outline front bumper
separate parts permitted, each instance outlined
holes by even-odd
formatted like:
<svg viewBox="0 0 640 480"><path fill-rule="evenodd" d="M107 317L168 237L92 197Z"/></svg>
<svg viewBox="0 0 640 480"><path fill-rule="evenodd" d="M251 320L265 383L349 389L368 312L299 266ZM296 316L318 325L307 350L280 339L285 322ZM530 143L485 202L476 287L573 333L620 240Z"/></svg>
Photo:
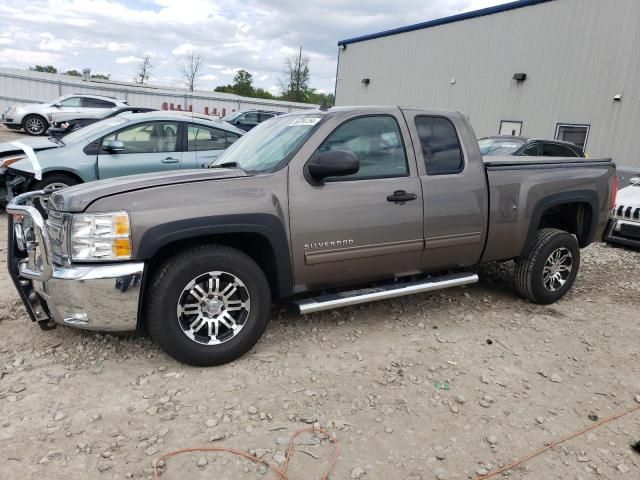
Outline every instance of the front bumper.
<svg viewBox="0 0 640 480"><path fill-rule="evenodd" d="M44 329L59 324L91 330L106 331L135 331L138 323L138 311L144 263L136 262L83 265L58 265L53 263L51 245L43 217L29 202L43 192L30 192L14 198L7 207L8 219L8 261L9 273L32 320L38 322Z"/></svg>
<svg viewBox="0 0 640 480"><path fill-rule="evenodd" d="M605 241L622 245L640 248L640 221L631 221L614 217L610 219L605 235Z"/></svg>

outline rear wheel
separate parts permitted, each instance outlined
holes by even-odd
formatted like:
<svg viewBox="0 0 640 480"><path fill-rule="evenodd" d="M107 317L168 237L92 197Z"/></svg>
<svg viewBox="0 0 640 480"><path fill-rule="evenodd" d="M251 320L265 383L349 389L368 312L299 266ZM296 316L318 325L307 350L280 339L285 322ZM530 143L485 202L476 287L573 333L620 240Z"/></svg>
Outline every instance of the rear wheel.
<svg viewBox="0 0 640 480"><path fill-rule="evenodd" d="M536 303L543 304L550 304L564 296L571 287L577 275L580 263L580 250L576 237L560 229L546 228L538 231L535 242L528 255L519 259L516 263L515 276L515 285L518 292L524 297Z"/></svg>
<svg viewBox="0 0 640 480"><path fill-rule="evenodd" d="M48 127L48 122L42 116L33 114L35 115L27 115L24 119L22 123L22 127L27 134L36 136L39 135L43 135L46 131Z"/></svg>
<svg viewBox="0 0 640 480"><path fill-rule="evenodd" d="M211 366L229 362L249 351L260 338L267 324L270 308L270 290L266 277L255 261L242 252L226 246L210 245L188 249L173 256L163 264L148 286L145 310L145 316L151 336L166 353L181 362L198 366Z"/></svg>

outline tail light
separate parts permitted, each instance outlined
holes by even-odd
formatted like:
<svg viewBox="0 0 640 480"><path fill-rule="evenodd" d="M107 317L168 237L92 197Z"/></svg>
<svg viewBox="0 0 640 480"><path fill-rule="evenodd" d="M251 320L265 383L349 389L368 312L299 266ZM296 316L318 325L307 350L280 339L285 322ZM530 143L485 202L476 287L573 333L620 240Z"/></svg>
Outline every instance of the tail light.
<svg viewBox="0 0 640 480"><path fill-rule="evenodd" d="M619 188L619 180L618 175L614 176L611 194L610 205L610 209L614 209L616 204L618 190Z"/></svg>

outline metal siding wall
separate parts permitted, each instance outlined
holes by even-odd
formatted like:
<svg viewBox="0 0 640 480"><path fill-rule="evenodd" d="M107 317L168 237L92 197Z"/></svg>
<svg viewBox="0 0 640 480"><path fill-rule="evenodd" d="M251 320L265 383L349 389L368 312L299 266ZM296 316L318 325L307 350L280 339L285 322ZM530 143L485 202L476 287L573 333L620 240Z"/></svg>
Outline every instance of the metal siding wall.
<svg viewBox="0 0 640 480"><path fill-rule="evenodd" d="M78 78L37 72L0 68L0 113L7 107L22 103L29 103L50 101L62 95L81 93L111 96L128 101L129 105L161 109L163 102L173 103L176 108L179 104L183 110L188 110L189 105L193 105L193 112L204 113L204 108L208 106L210 113L216 107L219 115L224 107L229 114L232 110L255 109L264 109L287 112L318 108L315 105L281 101L248 98L229 94L198 91L192 93L179 89L162 89L151 87L141 87L134 84L114 84L94 82L85 82Z"/></svg>
<svg viewBox="0 0 640 480"><path fill-rule="evenodd" d="M640 166L640 157L633 141L640 128L640 7L639 0L556 0L551 2L464 21L351 44L340 51L336 101L338 105L384 104L457 109L469 116L478 137L497 134L500 120L523 120L522 135L554 138L557 123L587 124L591 126L587 146L590 156L611 156L618 164ZM526 72L527 80L519 84L511 78L515 72ZM613 95L623 94L622 102L613 102ZM366 87L360 81L367 76L372 82ZM449 83L455 76L456 84Z"/></svg>

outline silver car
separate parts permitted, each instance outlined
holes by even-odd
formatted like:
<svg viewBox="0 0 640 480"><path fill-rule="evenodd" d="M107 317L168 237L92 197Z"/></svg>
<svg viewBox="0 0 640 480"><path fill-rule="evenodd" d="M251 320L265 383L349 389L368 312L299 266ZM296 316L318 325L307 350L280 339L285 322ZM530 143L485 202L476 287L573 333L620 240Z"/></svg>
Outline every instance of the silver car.
<svg viewBox="0 0 640 480"><path fill-rule="evenodd" d="M126 102L110 97L81 94L61 96L51 102L28 104L9 108L2 114L2 123L7 127L13 129L22 129L30 135L43 135L52 123L63 121L77 117L79 113L84 118L102 116L107 110L127 106Z"/></svg>

